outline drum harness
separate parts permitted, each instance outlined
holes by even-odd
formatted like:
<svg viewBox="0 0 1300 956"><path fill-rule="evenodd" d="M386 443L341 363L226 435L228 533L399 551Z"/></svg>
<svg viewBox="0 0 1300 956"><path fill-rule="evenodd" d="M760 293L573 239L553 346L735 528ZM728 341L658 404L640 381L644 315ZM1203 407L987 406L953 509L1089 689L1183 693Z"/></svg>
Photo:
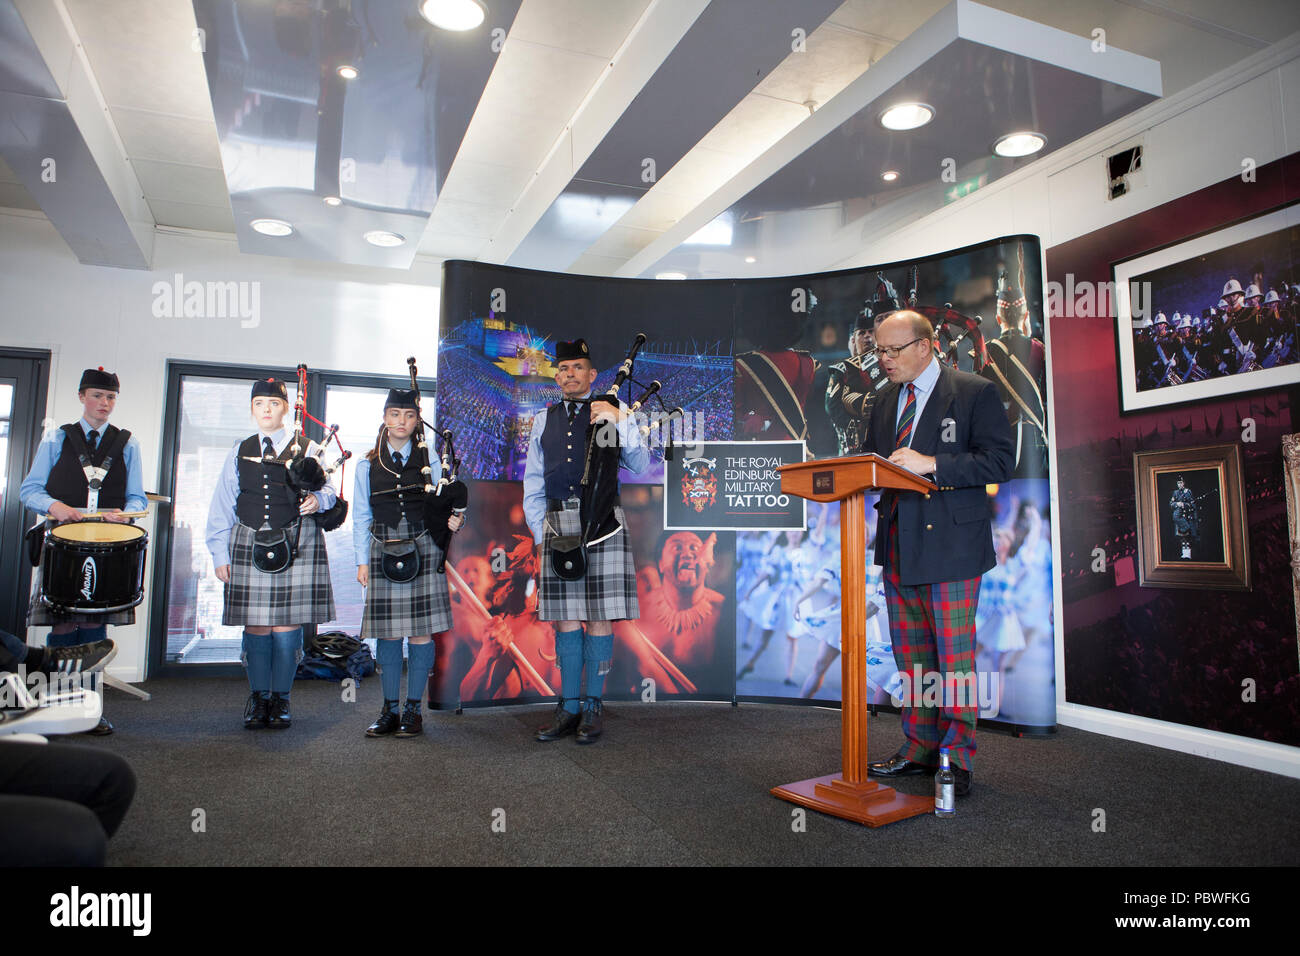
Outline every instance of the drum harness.
<svg viewBox="0 0 1300 956"><path fill-rule="evenodd" d="M95 465L91 457L93 453L79 424L73 423L62 427L67 441L71 441L88 484L87 501L87 511L92 514L98 511L98 496L104 480L117 457L131 437L131 431L123 429L118 430L111 445L107 449L99 465ZM29 561L33 567L39 567L47 522L43 520L38 522L25 533Z"/></svg>

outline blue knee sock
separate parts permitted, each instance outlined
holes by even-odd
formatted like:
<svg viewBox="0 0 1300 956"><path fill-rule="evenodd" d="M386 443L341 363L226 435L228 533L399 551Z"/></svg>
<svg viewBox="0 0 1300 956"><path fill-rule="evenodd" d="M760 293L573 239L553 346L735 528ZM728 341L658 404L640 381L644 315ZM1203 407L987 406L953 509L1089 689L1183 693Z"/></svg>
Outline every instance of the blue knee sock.
<svg viewBox="0 0 1300 956"><path fill-rule="evenodd" d="M407 704L414 704L416 711L420 711L420 703L425 694L425 690L434 664L435 654L435 645L432 640L421 644L408 643Z"/></svg>
<svg viewBox="0 0 1300 956"><path fill-rule="evenodd" d="M287 697L291 690L298 664L301 658L303 642L303 631L301 627L289 631L272 631L273 645L271 684L271 691Z"/></svg>
<svg viewBox="0 0 1300 956"><path fill-rule="evenodd" d="M583 658L583 632L580 628L570 631L556 631L556 648L557 662L561 671L561 694L564 699L565 711L576 715L580 709L581 678Z"/></svg>
<svg viewBox="0 0 1300 956"><path fill-rule="evenodd" d="M254 634L245 630L243 637L243 659L251 691L259 693L264 697L269 697L272 675L272 638L270 634Z"/></svg>
<svg viewBox="0 0 1300 956"><path fill-rule="evenodd" d="M377 660L381 675L381 684L384 700L389 701L399 701L401 691L401 679L403 659L401 638L393 639L382 638L377 640Z"/></svg>
<svg viewBox="0 0 1300 956"><path fill-rule="evenodd" d="M586 671L586 696L591 697L603 697L606 671L608 671L612 658L614 638L612 633L607 635L584 635L583 654Z"/></svg>
<svg viewBox="0 0 1300 956"><path fill-rule="evenodd" d="M82 626L70 636L76 637L79 643L90 643L107 639L107 627L102 624L97 626L91 627Z"/></svg>
<svg viewBox="0 0 1300 956"><path fill-rule="evenodd" d="M85 628L77 628L67 633L55 633L51 631L46 638L46 646L55 648L72 646L96 640L103 639L106 634L106 628L101 625L97 627Z"/></svg>

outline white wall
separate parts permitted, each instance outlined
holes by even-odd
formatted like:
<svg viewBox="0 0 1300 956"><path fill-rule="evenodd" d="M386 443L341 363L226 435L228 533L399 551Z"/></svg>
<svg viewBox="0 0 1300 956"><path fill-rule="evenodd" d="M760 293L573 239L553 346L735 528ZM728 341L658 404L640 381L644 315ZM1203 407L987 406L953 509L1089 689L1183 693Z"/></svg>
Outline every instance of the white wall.
<svg viewBox="0 0 1300 956"><path fill-rule="evenodd" d="M123 384L113 422L131 429L141 444L146 491L159 488L159 452L165 400L165 362L170 359L242 364L266 364L398 375L406 374L406 356L417 355L423 375L434 375L441 269L421 260L409 271L353 267L240 254L233 238L157 231L152 272L81 265L43 215L0 209L0 346L50 349L52 358L46 423L60 424L80 417L77 389L82 369L100 365L119 374ZM173 284L177 272L187 281L252 282L260 298L260 322L243 328L240 318L158 318L154 316L155 283ZM113 630L121 649L109 672L127 681L144 678L149 603L147 596L134 627ZM44 631L33 630L28 639L38 644Z"/></svg>

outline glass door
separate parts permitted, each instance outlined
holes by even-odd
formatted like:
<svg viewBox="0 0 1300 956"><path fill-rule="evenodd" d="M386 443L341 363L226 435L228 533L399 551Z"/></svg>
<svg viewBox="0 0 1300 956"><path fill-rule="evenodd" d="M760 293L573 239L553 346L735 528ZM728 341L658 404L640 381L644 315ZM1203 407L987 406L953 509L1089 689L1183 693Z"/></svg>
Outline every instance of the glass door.
<svg viewBox="0 0 1300 956"><path fill-rule="evenodd" d="M46 409L49 353L21 350L0 350L0 539L5 545L0 551L0 628L22 637L25 633L31 580L34 570L26 558L22 534L37 517L27 513L19 498L19 488L29 469L41 437L41 423Z"/></svg>

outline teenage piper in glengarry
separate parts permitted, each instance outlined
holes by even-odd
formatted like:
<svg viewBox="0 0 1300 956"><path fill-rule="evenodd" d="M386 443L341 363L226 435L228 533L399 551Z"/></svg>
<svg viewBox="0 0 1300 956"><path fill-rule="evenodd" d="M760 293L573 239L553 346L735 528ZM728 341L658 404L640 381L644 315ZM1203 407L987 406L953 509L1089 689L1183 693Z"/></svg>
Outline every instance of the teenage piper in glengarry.
<svg viewBox="0 0 1300 956"><path fill-rule="evenodd" d="M251 412L259 430L232 447L222 469L212 499L207 527L207 545L213 559L216 576L225 584L223 625L244 627L243 658L251 690L244 712L245 729L290 727L290 693L303 647L303 625L324 623L336 617L323 529L311 516L334 507L338 495L327 481L311 492L294 485L306 459L320 460L321 448L302 435L300 415L292 431L283 425L289 406L285 383L273 378L254 382L251 392ZM299 378L299 413L303 411L304 367Z"/></svg>
<svg viewBox="0 0 1300 956"><path fill-rule="evenodd" d="M96 510L109 522L127 522L121 512L142 512L148 507L143 485L140 447L131 433L108 423L120 390L119 377L100 367L83 371L77 393L84 410L80 420L49 432L42 440L30 470L20 487L19 496L25 507L48 517L47 526L82 519L81 509ZM28 626L52 625L45 646L52 648L67 648L107 641L106 626L132 624L135 620L134 607L110 613L82 614L55 610L40 599L42 576L39 570L33 576L34 585L28 619ZM99 724L88 733L104 735L113 733L112 725L101 716ZM95 506L90 506L92 480L98 483Z"/></svg>
<svg viewBox="0 0 1300 956"><path fill-rule="evenodd" d="M524 514L540 552L538 619L555 622L557 662L561 672L561 695L550 725L539 730L537 740L548 741L576 733L579 743L592 743L602 734L603 688L613 655L612 621L639 618L635 570L624 514L617 495L619 465L639 474L650 466L649 450L615 392L628 373L642 334L626 360L612 392L593 399L591 390L598 374L584 339L556 343L556 379L562 398L533 418L523 485ZM617 430L618 446L594 440L603 422ZM591 461L603 478L583 484ZM584 664L586 672L585 698L582 694Z"/></svg>
<svg viewBox="0 0 1300 956"><path fill-rule="evenodd" d="M375 446L358 465L355 478L353 525L354 551L358 558L357 581L366 589L361 638L377 638L377 654L384 700L381 715L365 730L366 737L412 737L423 733L421 703L436 656L433 635L451 629L452 615L448 582L442 567L446 542L437 540L463 527L466 498L452 502L453 485L464 487L454 476L454 454L446 437L443 476L434 487L417 390L390 389ZM407 690L400 714L403 637L408 639ZM430 499L445 497L448 508L437 510Z"/></svg>

